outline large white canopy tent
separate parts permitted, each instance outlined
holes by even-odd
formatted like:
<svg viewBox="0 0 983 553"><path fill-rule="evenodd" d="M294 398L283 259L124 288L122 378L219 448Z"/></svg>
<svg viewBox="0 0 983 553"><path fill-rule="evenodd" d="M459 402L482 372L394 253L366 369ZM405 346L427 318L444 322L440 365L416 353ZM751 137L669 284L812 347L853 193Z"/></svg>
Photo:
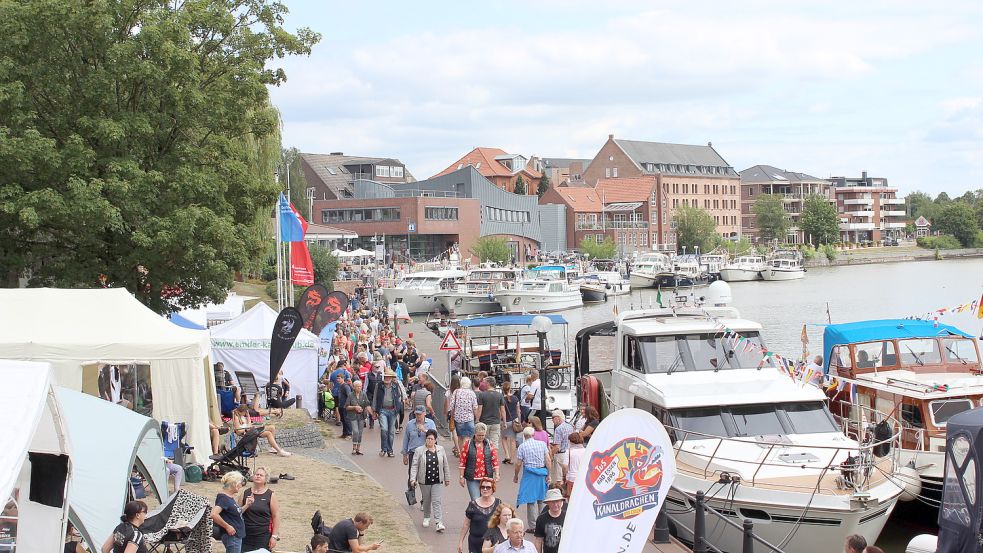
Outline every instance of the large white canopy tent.
<svg viewBox="0 0 983 553"><path fill-rule="evenodd" d="M54 368L55 381L60 385L98 395L96 363L149 363L153 401L152 414L155 419L188 423L188 440L199 460L211 452L208 421L219 417L213 372L210 365L208 333L178 327L147 308L124 289L36 289L0 289L0 358L49 362Z"/></svg>
<svg viewBox="0 0 983 553"><path fill-rule="evenodd" d="M45 363L0 360L0 402L6 411L3 435L3 445L0 449L0 505L5 505L17 489L17 535L21 538L16 547L18 552L27 553L61 551L67 510L64 480L59 481L51 474L33 474L31 455L63 456L68 470L66 476L70 483L72 467L67 458L72 452L60 409L53 390L51 366ZM59 502L60 507L35 501L40 490L33 490L33 486L54 488L60 484L60 489L49 495L47 503Z"/></svg>
<svg viewBox="0 0 983 553"><path fill-rule="evenodd" d="M258 298L250 296L239 296L234 292L230 292L227 296L225 301L220 304L209 304L193 309L187 309L177 312L180 316L205 328L208 328L208 322L213 321L226 322L239 316L244 312L244 302Z"/></svg>
<svg viewBox="0 0 983 553"><path fill-rule="evenodd" d="M127 498L131 468L137 466L148 479L148 484L162 502L168 497L161 431L158 422L123 407L93 396L57 386L56 393L71 443L73 469L69 489L70 518L76 525L86 542L94 548L100 548L117 524Z"/></svg>
<svg viewBox="0 0 983 553"><path fill-rule="evenodd" d="M271 337L278 313L264 303L260 302L236 319L211 328L211 348L213 359L224 364L227 371L250 371L255 377L258 385L262 387L269 382ZM317 357L320 339L307 329L302 329L282 366L283 373L291 385L291 393L300 395L305 399L304 407L316 417L316 402L318 367Z"/></svg>

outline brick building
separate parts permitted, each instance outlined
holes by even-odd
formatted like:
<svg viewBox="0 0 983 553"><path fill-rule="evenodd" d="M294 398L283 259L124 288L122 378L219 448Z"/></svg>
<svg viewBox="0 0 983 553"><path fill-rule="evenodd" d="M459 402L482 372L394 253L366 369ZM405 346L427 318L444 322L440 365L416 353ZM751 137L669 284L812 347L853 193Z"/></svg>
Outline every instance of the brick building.
<svg viewBox="0 0 983 553"><path fill-rule="evenodd" d="M804 200L811 195L819 195L829 199L830 195L830 182L804 173L781 170L769 165L756 165L740 172L741 186L741 212L743 236L754 242L761 240L753 208L755 201L763 194L776 194L782 198L783 205L791 220L786 242L797 244L806 243L804 233L798 226L802 211Z"/></svg>
<svg viewBox="0 0 983 553"><path fill-rule="evenodd" d="M567 186L572 182L576 183L582 181L583 172L590 164L591 159L561 158L547 158L545 157L541 159L541 172L548 177L551 186Z"/></svg>
<svg viewBox="0 0 983 553"><path fill-rule="evenodd" d="M325 200L354 198L354 181L361 179L368 179L387 184L397 184L414 182L416 180L403 163L396 159L354 156L345 156L341 151L328 154L301 153L300 157L302 170L308 185L307 197L314 200Z"/></svg>
<svg viewBox="0 0 983 553"><path fill-rule="evenodd" d="M520 176L525 184L525 195L536 195L539 184L542 178L540 162L534 157L530 158L517 154L509 154L498 148L477 147L431 178L441 177L469 166L474 167L479 173L495 186L509 192L514 192L515 186Z"/></svg>
<svg viewBox="0 0 983 553"><path fill-rule="evenodd" d="M594 186L603 179L654 177L658 208L651 211L649 248L655 250L676 251L676 237L672 221L673 209L683 205L701 208L707 211L715 221L717 232L723 237L736 240L741 233L740 208L740 179L738 174L710 144L703 146L617 139L611 134L584 172L583 179L588 186Z"/></svg>
<svg viewBox="0 0 983 553"><path fill-rule="evenodd" d="M840 218L840 233L842 241L855 243L868 242L877 243L888 237L901 237L905 234L906 222L905 200L897 197L897 188L890 187L886 178L868 177L867 171L863 171L861 177L830 177L831 197L835 200Z"/></svg>

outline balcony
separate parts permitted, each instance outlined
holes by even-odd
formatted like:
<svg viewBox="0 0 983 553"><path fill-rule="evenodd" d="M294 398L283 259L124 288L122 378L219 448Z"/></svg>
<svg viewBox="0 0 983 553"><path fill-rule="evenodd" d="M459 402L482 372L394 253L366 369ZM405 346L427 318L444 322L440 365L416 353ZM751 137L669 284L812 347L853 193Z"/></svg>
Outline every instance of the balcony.
<svg viewBox="0 0 983 553"><path fill-rule="evenodd" d="M882 216L895 217L904 217L907 215L905 211L886 211L882 210L881 213Z"/></svg>
<svg viewBox="0 0 983 553"><path fill-rule="evenodd" d="M854 217L873 218L873 211L861 210L863 211L858 211L846 212L846 214Z"/></svg>
<svg viewBox="0 0 983 553"><path fill-rule="evenodd" d="M873 223L840 223L839 228L841 230L850 231L873 230L875 227Z"/></svg>
<svg viewBox="0 0 983 553"><path fill-rule="evenodd" d="M610 221L606 223L606 228L611 229L647 229L649 225L647 221Z"/></svg>
<svg viewBox="0 0 983 553"><path fill-rule="evenodd" d="M881 224L881 229L902 229L906 228L906 223L902 222L885 222Z"/></svg>
<svg viewBox="0 0 983 553"><path fill-rule="evenodd" d="M881 205L905 205L905 198L890 198L888 199L881 199L880 201Z"/></svg>
<svg viewBox="0 0 983 553"><path fill-rule="evenodd" d="M595 222L577 222L575 226L575 230L602 230L602 226L601 223Z"/></svg>
<svg viewBox="0 0 983 553"><path fill-rule="evenodd" d="M869 198L852 198L850 199L843 200L843 205L868 205L873 206L873 199Z"/></svg>

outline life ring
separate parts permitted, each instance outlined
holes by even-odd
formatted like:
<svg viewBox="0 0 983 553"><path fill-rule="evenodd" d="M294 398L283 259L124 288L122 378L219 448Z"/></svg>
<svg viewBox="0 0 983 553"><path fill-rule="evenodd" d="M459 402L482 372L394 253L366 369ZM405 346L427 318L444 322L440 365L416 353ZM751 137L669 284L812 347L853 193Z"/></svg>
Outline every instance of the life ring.
<svg viewBox="0 0 983 553"><path fill-rule="evenodd" d="M600 382L596 377L590 376L583 376L581 380L580 401L581 405L588 405L592 406L600 412Z"/></svg>

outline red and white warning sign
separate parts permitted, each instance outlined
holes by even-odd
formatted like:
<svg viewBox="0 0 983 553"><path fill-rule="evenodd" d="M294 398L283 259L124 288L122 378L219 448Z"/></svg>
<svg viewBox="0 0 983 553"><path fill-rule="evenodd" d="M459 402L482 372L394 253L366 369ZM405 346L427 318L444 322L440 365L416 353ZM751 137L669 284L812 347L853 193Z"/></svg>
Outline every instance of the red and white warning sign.
<svg viewBox="0 0 983 553"><path fill-rule="evenodd" d="M451 329L446 334L438 350L445 351L453 351L462 349L459 342Z"/></svg>

